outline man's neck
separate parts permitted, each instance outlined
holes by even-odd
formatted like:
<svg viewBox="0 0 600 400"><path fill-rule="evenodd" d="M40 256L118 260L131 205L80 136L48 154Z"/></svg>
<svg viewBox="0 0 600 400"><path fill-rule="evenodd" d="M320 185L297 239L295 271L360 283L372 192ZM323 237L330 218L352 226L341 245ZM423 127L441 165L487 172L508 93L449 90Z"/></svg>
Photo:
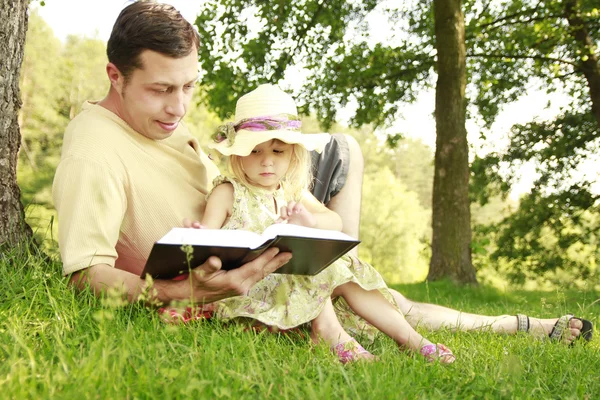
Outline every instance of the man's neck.
<svg viewBox="0 0 600 400"><path fill-rule="evenodd" d="M117 94L112 87L106 97L101 100L96 104L104 108L118 116L119 118L123 119L119 111L120 109L119 105L120 101L118 94Z"/></svg>

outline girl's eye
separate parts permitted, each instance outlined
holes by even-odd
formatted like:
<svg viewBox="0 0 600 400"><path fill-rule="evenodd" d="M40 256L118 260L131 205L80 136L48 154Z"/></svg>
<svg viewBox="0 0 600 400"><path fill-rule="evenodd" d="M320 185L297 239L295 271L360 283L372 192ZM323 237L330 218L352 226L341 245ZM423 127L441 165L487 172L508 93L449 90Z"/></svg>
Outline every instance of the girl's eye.
<svg viewBox="0 0 600 400"><path fill-rule="evenodd" d="M284 153L284 150L282 150L274 149L273 152L277 154L281 154Z"/></svg>

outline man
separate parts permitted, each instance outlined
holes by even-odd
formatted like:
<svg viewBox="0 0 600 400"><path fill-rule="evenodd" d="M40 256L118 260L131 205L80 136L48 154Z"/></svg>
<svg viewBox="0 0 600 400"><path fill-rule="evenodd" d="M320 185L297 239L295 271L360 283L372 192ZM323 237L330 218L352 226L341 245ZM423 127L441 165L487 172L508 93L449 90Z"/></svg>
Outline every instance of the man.
<svg viewBox="0 0 600 400"><path fill-rule="evenodd" d="M147 291L147 283L139 277L154 241L183 221L199 221L204 211L206 194L218 171L181 121L187 110L198 74L197 63L198 35L190 24L172 6L150 2L136 2L126 7L118 17L107 45L108 64L106 70L111 85L107 97L96 103L87 103L80 114L71 121L65 133L62 155L53 186L53 195L60 225L59 240L64 272L77 287L90 286L97 294L113 286L122 287L131 302ZM258 281L290 260L291 254L272 249L251 262L233 271L222 271L220 259L213 257L194 269L186 281L154 280L150 295L154 301L164 304L177 300L192 300L197 303L208 303L245 293ZM342 216L346 232L357 237L362 177L362 156L356 142L337 135L323 155L315 157L316 181L314 193L331 208ZM538 336L549 334L558 319L542 320L511 316L490 317L462 313L435 305L415 303L395 292L396 300L412 326L420 323L432 328L474 329L489 328L505 334L527 329ZM583 325L580 319L564 317L556 334L563 340L569 342L579 335Z"/></svg>

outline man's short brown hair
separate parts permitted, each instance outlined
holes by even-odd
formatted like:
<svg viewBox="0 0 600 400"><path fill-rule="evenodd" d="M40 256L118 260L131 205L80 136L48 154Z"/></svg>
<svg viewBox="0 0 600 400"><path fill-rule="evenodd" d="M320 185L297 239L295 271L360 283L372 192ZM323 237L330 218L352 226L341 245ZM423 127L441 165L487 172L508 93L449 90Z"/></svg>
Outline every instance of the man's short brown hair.
<svg viewBox="0 0 600 400"><path fill-rule="evenodd" d="M107 54L109 62L113 63L124 76L126 81L130 77L134 70L143 67L139 56L145 50L151 50L173 58L180 58L189 55L191 51L199 49L199 38L198 34L189 22L171 5L147 1L137 1L122 10L113 27L112 32L107 44Z"/></svg>

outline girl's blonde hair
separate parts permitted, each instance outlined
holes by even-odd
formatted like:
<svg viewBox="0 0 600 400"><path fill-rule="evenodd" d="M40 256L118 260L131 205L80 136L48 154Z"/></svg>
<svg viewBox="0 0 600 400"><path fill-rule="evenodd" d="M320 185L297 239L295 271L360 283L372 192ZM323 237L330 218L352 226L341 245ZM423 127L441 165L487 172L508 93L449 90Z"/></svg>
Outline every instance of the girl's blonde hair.
<svg viewBox="0 0 600 400"><path fill-rule="evenodd" d="M292 153L289 166L287 171L280 183L284 186L287 200L299 201L302 197L304 190L310 190L312 183L311 158L309 151L299 144L292 144ZM242 167L241 156L232 155L225 158L225 162L230 176L236 179L251 191L256 187L247 177Z"/></svg>

